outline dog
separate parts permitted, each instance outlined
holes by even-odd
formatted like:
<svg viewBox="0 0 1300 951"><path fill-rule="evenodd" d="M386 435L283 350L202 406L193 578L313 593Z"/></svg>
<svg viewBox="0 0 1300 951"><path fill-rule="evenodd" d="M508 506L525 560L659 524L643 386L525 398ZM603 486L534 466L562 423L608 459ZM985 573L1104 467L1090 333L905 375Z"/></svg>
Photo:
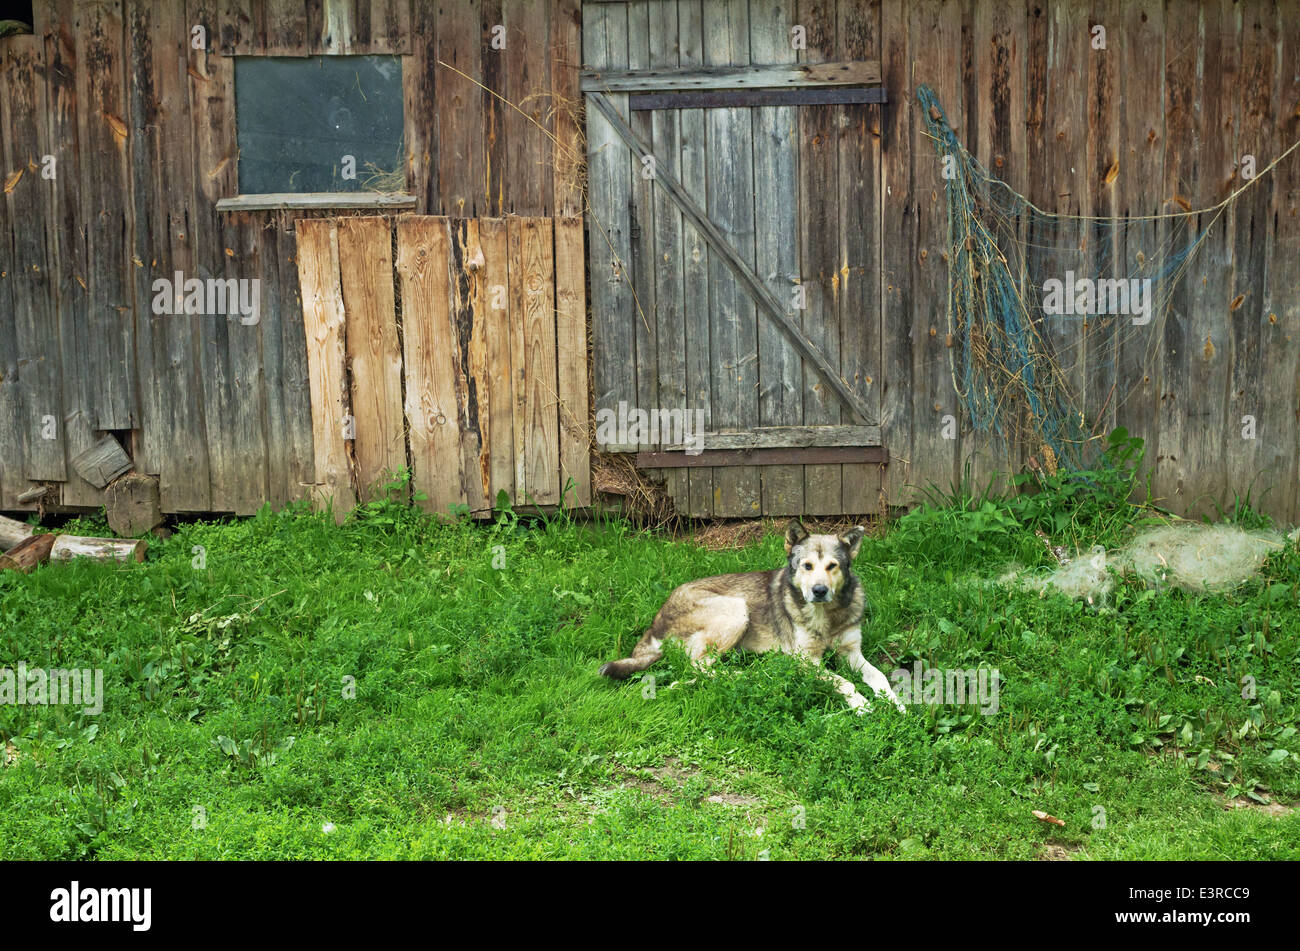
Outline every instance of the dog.
<svg viewBox="0 0 1300 951"><path fill-rule="evenodd" d="M775 570L713 576L683 584L671 593L629 657L608 662L600 667L599 674L619 681L650 667L662 657L664 641L680 638L696 666L706 670L723 652L736 648L760 652L778 650L812 661L858 713L865 713L871 705L850 680L820 668L823 655L833 647L846 658L850 667L876 695L884 695L901 711L906 711L883 674L866 660L861 653L861 626L866 605L862 585L850 569L866 531L859 525L842 535L810 534L799 519L791 520L785 534L786 565Z"/></svg>

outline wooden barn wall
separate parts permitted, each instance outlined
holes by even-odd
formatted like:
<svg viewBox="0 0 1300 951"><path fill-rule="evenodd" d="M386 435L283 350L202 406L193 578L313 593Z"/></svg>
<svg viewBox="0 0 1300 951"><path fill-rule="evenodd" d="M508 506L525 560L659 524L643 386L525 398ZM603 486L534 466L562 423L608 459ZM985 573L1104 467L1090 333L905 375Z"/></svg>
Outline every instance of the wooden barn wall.
<svg viewBox="0 0 1300 951"><path fill-rule="evenodd" d="M1300 0L1027 0L875 0L589 0L584 5L584 55L589 68L615 69L879 58L889 102L883 106L668 110L630 114L635 130L668 156L681 181L769 282L796 279L810 289L804 327L863 397L874 400L891 464L875 471L849 466L677 470L667 482L680 507L697 514L866 513L913 500L930 483L946 489L966 471L980 485L1021 466L1040 447L997 444L972 430L957 404L948 362L946 215L940 166L914 99L918 83L934 87L961 141L984 165L1046 211L1099 216L1154 216L1216 205L1244 183L1239 159L1250 153L1261 170L1300 137ZM1279 519L1300 520L1300 153L1294 153L1229 207L1182 279L1159 340L1133 333L1118 344L1107 328L1085 335L1079 323L1046 328L1098 434L1121 424L1144 439L1156 498L1177 512L1212 514L1239 492ZM698 235L658 190L617 168L631 157L619 141L589 151L590 194L610 208L628 202L632 227L590 223L595 405L713 406L712 428L839 421L784 340L760 322L754 336L736 342L718 319L719 294L731 294ZM1128 259L1167 238L1170 224L1154 219L1126 230L1120 253ZM796 168L772 167L772 136L798 137ZM798 198L772 208L771 189L789 179ZM638 268L656 242L681 249ZM789 27L805 26L807 49L790 50ZM722 159L727 151L727 188L708 180ZM619 287L618 260L630 262L631 286ZM1105 27L1105 50L1092 48L1097 25ZM953 439L944 430L949 414L962 422ZM1255 420L1255 439L1242 438L1246 416ZM1062 228L1054 240L1077 241L1081 235Z"/></svg>
<svg viewBox="0 0 1300 951"><path fill-rule="evenodd" d="M190 0L162 3L139 0L35 0L34 34L0 39L0 92L5 192L0 198L0 510L23 510L16 497L41 480L55 484L57 502L73 506L100 506L104 492L79 479L68 463L105 430L120 436L141 472L160 476L164 511L251 512L263 503L307 497L315 480L309 379L295 249L295 221L336 211L216 212L215 201L238 194L233 82L234 56L388 53L403 56L409 186L419 214L563 216L581 214L579 130L573 113L580 46L579 1L475 0L437 4L406 0ZM179 270L187 277L261 279L261 317L254 326L218 317L153 315L151 282ZM191 48L193 27L206 28L208 50ZM505 26L505 50L489 46L496 25ZM44 155L55 158L55 177L43 178Z"/></svg>

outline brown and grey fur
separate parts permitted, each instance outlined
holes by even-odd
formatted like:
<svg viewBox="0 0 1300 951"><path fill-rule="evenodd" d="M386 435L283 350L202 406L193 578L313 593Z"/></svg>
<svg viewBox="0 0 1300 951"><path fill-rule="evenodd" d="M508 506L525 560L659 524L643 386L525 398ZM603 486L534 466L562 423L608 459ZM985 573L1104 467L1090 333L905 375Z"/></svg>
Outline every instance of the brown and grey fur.
<svg viewBox="0 0 1300 951"><path fill-rule="evenodd" d="M902 709L886 678L861 655L861 626L865 604L862 586L850 569L865 531L859 526L842 535L810 534L797 519L787 527L785 545L788 559L783 567L769 571L714 576L686 583L672 592L629 657L608 662L599 669L602 675L621 680L652 665L662 657L662 645L667 639L679 638L696 664L706 668L724 651L736 648L760 652L776 650L805 658L820 666L823 655L832 648L844 655L851 667L875 693L883 694ZM821 675L835 684L853 708L863 711L870 705L851 681L825 670Z"/></svg>

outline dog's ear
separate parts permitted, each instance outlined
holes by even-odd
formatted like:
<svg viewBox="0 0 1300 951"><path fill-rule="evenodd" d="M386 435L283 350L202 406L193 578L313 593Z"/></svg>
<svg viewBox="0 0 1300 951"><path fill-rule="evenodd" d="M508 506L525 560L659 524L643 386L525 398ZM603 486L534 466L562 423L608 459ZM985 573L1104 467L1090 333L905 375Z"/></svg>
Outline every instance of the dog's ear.
<svg viewBox="0 0 1300 951"><path fill-rule="evenodd" d="M795 545L808 537L809 533L800 520L796 518L790 521L786 529L785 536L785 550L787 555L791 553Z"/></svg>
<svg viewBox="0 0 1300 951"><path fill-rule="evenodd" d="M866 530L861 526L857 526L852 529L838 536L839 540L846 548L851 561L856 559Z"/></svg>

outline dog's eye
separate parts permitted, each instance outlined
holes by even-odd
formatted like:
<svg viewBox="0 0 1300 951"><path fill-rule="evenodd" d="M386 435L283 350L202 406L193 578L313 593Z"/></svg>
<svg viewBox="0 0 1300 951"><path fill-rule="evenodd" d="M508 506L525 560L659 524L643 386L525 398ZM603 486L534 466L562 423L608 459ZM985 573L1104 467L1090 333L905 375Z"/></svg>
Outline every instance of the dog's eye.
<svg viewBox="0 0 1300 951"><path fill-rule="evenodd" d="M812 570L814 566L811 562L804 562L802 567L806 570Z"/></svg>
<svg viewBox="0 0 1300 951"><path fill-rule="evenodd" d="M827 565L827 570L835 570L838 566L836 562L832 562Z"/></svg>

